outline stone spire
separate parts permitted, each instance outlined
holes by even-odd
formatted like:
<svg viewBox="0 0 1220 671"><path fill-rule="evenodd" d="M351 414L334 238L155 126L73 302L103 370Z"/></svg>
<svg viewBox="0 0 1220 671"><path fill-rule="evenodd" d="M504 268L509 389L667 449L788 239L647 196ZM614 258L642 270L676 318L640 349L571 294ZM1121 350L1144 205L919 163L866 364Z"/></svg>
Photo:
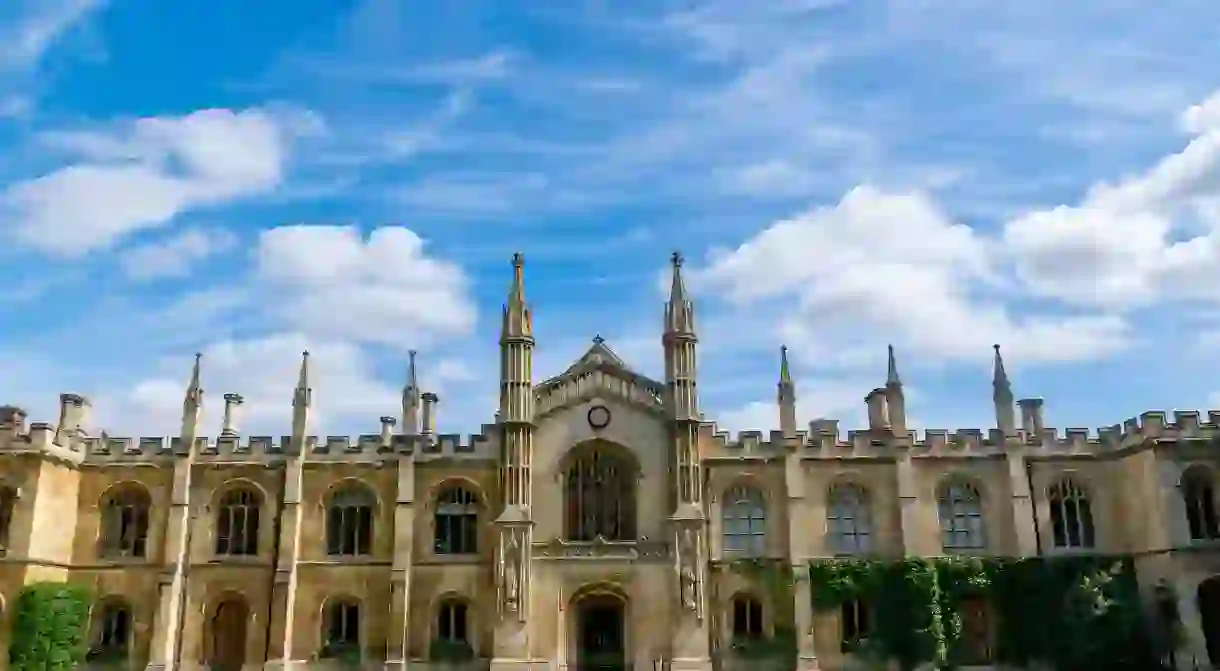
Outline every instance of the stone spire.
<svg viewBox="0 0 1220 671"><path fill-rule="evenodd" d="M1014 405L1014 398L1010 381L1006 371L999 344L994 344L993 382L993 399L995 408L997 427L1006 436L1016 435L1016 423Z"/></svg>
<svg viewBox="0 0 1220 671"><path fill-rule="evenodd" d="M785 438L795 436L796 428L796 397L795 386L791 376L788 357L788 349L785 345L780 347L780 369L777 396L777 401L779 408L780 429Z"/></svg>
<svg viewBox="0 0 1220 671"><path fill-rule="evenodd" d="M420 426L421 393L418 382L416 361L417 353L414 349L409 354L409 361L406 381L402 391L402 430L403 435L411 436L418 435Z"/></svg>
<svg viewBox="0 0 1220 671"><path fill-rule="evenodd" d="M909 437L909 433L906 425L905 396L896 361L895 348L891 345L887 345L887 378L885 388L886 409L890 427L894 435L899 438Z"/></svg>
<svg viewBox="0 0 1220 671"><path fill-rule="evenodd" d="M512 258L513 271L513 279L503 313L502 336L521 336L532 337L532 320L529 308L526 302L524 284L524 256L520 253L515 253Z"/></svg>
<svg viewBox="0 0 1220 671"><path fill-rule="evenodd" d="M666 331L673 333L688 333L693 335L695 331L693 303L688 297L684 284L681 270L684 260L680 252L674 251L671 257L672 274L669 298L666 308Z"/></svg>
<svg viewBox="0 0 1220 671"><path fill-rule="evenodd" d="M189 449L193 449L195 439L198 434L202 411L204 393L201 383L201 364L202 354L196 353L195 358L183 403L183 410L180 435L184 445Z"/></svg>
<svg viewBox="0 0 1220 671"><path fill-rule="evenodd" d="M305 448L304 442L308 428L309 412L312 402L312 391L309 378L309 361L310 353L306 350L302 354L298 380L293 397L293 419L292 440L295 447L303 452Z"/></svg>

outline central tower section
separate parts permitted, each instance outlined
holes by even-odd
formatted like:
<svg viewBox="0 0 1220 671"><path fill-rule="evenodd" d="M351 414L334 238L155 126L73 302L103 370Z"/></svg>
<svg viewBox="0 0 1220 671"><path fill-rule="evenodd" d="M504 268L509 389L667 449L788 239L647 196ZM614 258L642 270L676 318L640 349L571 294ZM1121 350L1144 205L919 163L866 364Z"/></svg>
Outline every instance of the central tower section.
<svg viewBox="0 0 1220 671"><path fill-rule="evenodd" d="M526 303L524 285L524 257L519 253L512 256L513 279L504 308L500 342L501 357L500 376L500 420L502 452L500 462L501 511L495 522L497 537L496 585L499 620L495 637L493 668L527 668L530 656L527 625L530 607L530 569L532 562L533 520L531 506L533 445L535 428L534 396L532 384L532 357L535 344L530 310Z"/></svg>

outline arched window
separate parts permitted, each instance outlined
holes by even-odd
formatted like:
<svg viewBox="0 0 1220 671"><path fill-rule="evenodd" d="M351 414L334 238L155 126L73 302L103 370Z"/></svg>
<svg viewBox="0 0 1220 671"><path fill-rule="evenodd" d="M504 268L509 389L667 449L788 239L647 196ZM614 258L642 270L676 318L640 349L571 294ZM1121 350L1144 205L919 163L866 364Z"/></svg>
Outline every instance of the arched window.
<svg viewBox="0 0 1220 671"><path fill-rule="evenodd" d="M983 515L982 500L978 489L970 484L959 482L950 482L940 488L938 495L938 509L942 535L942 546L945 551L977 551L986 548L986 538Z"/></svg>
<svg viewBox="0 0 1220 671"><path fill-rule="evenodd" d="M6 553L10 547L10 533L17 500L17 489L8 485L0 485L0 556Z"/></svg>
<svg viewBox="0 0 1220 671"><path fill-rule="evenodd" d="M746 485L737 485L728 490L725 495L722 507L723 537L723 548L725 552L741 553L753 556L760 556L765 552L766 518L764 497L757 488Z"/></svg>
<svg viewBox="0 0 1220 671"><path fill-rule="evenodd" d="M327 652L333 655L340 655L341 651L359 650L361 638L360 633L361 619L360 604L354 600L346 599L337 599L328 603L324 613L324 621L323 642Z"/></svg>
<svg viewBox="0 0 1220 671"><path fill-rule="evenodd" d="M479 528L478 527L478 502L475 494L462 486L446 486L438 495L435 515L434 552L439 555L477 554Z"/></svg>
<svg viewBox="0 0 1220 671"><path fill-rule="evenodd" d="M106 600L99 605L100 609L94 621L93 647L90 652L91 657L114 658L125 658L129 650L133 623L130 607L122 600Z"/></svg>
<svg viewBox="0 0 1220 671"><path fill-rule="evenodd" d="M1217 516L1214 482L1211 472L1206 469L1192 467L1183 475L1181 488L1185 503L1189 531L1191 540L1212 540L1220 538L1220 523Z"/></svg>
<svg viewBox="0 0 1220 671"><path fill-rule="evenodd" d="M221 499L217 513L216 555L225 556L252 556L258 554L259 517L262 500L258 492L250 488L243 487L226 492Z"/></svg>
<svg viewBox="0 0 1220 671"><path fill-rule="evenodd" d="M333 492L327 505L326 530L327 554L333 556L360 556L372 554L373 512L376 505L375 497L368 487L359 483L347 483Z"/></svg>
<svg viewBox="0 0 1220 671"><path fill-rule="evenodd" d="M465 602L455 599L447 599L442 601L437 612L436 635L436 640L449 644L463 644L468 643L468 607Z"/></svg>
<svg viewBox="0 0 1220 671"><path fill-rule="evenodd" d="M104 558L141 558L146 556L149 527L150 496L145 488L135 485L125 485L113 490L106 496L101 505L101 532L99 554Z"/></svg>
<svg viewBox="0 0 1220 671"><path fill-rule="evenodd" d="M1069 478L1053 485L1049 490L1048 495L1052 527L1052 539L1055 548L1093 548L1095 544L1095 531L1090 501L1084 489L1075 481Z"/></svg>
<svg viewBox="0 0 1220 671"><path fill-rule="evenodd" d="M832 487L828 495L827 520L831 549L835 554L844 555L864 554L870 551L872 534L871 517L868 494L863 488L853 484L840 484Z"/></svg>
<svg viewBox="0 0 1220 671"><path fill-rule="evenodd" d="M763 609L761 602L755 597L748 595L737 595L732 600L732 636L735 641L739 641L762 638L764 634Z"/></svg>
<svg viewBox="0 0 1220 671"><path fill-rule="evenodd" d="M578 455L566 470L565 485L565 536L570 541L591 541L600 536L606 540L627 541L636 540L636 468L629 458L602 449L592 449Z"/></svg>
<svg viewBox="0 0 1220 671"><path fill-rule="evenodd" d="M848 652L855 650L869 635L871 631L871 616L869 604L862 599L850 599L843 602L840 608L841 642L841 651Z"/></svg>

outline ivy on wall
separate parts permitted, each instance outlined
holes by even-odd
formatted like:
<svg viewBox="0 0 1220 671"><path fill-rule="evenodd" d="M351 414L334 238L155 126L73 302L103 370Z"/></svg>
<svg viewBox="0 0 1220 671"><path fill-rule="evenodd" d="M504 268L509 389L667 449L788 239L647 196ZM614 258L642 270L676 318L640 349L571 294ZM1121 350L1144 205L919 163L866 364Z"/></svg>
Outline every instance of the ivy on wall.
<svg viewBox="0 0 1220 671"><path fill-rule="evenodd" d="M1039 661L1058 669L1112 671L1158 668L1146 632L1131 560L1111 557L1030 558L1024 559L943 557L895 560L816 560L809 565L812 605L816 611L836 610L849 601L859 599L868 604L873 617L872 630L859 652L862 657L897 661L904 670L927 664L937 669L954 669L964 663L962 604L968 598L984 598L989 605L994 623L996 661L1022 666Z"/></svg>
<svg viewBox="0 0 1220 671"><path fill-rule="evenodd" d="M794 598L794 576L792 564L783 560L763 558L740 558L728 562L729 570L741 576L766 592L766 597L773 610L771 636L762 640L734 642L734 650L739 657L750 659L778 659L795 660L796 648Z"/></svg>
<svg viewBox="0 0 1220 671"><path fill-rule="evenodd" d="M11 671L67 671L84 662L90 611L93 601L91 592L83 586L69 583L42 582L29 584L21 591L15 604L9 650L9 663Z"/></svg>

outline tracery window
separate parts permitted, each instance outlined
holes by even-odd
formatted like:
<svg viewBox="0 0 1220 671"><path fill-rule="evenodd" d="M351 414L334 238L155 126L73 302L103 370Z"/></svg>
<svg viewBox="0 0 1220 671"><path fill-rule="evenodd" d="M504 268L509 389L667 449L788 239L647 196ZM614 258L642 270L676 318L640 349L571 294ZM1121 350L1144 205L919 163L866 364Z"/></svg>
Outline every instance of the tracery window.
<svg viewBox="0 0 1220 671"><path fill-rule="evenodd" d="M732 635L734 640L744 640L761 638L764 634L763 609L761 602L755 597L748 595L737 595L732 600Z"/></svg>
<svg viewBox="0 0 1220 671"><path fill-rule="evenodd" d="M328 503L326 512L327 554L333 556L362 556L371 554L373 533L373 512L376 506L376 499L368 487L360 483L350 482L333 492Z"/></svg>
<svg viewBox="0 0 1220 671"><path fill-rule="evenodd" d="M591 541L599 537L614 541L636 540L636 468L628 458L601 449L593 449L579 455L567 469L565 480L565 535L568 540Z"/></svg>
<svg viewBox="0 0 1220 671"><path fill-rule="evenodd" d="M9 550L11 528L17 500L17 489L8 485L0 485L0 556Z"/></svg>
<svg viewBox="0 0 1220 671"><path fill-rule="evenodd" d="M108 600L100 604L100 612L94 621L95 630L93 638L93 648L91 652L93 656L113 658L122 658L127 656L132 630L132 619L130 607L124 602L119 600Z"/></svg>
<svg viewBox="0 0 1220 671"><path fill-rule="evenodd" d="M216 554L222 556L253 556L258 554L258 544L261 498L258 492L247 487L243 487L226 492L221 499L217 513Z"/></svg>
<svg viewBox="0 0 1220 671"><path fill-rule="evenodd" d="M324 615L324 634L323 638L325 646L331 649L344 649L359 648L361 619L360 604L354 600L346 599L339 599L328 602Z"/></svg>
<svg viewBox="0 0 1220 671"><path fill-rule="evenodd" d="M437 615L436 632L436 639L449 644L468 643L468 607L465 602L455 599L447 599L441 602Z"/></svg>
<svg viewBox="0 0 1220 671"><path fill-rule="evenodd" d="M942 535L942 546L945 551L977 551L987 547L981 494L974 485L961 482L950 482L941 487L938 496L938 509Z"/></svg>
<svg viewBox="0 0 1220 671"><path fill-rule="evenodd" d="M868 493L860 486L853 484L838 484L831 488L828 496L827 519L831 550L836 554L843 555L863 554L870 551L872 534L871 514Z"/></svg>
<svg viewBox="0 0 1220 671"><path fill-rule="evenodd" d="M1073 479L1067 478L1055 484L1049 490L1048 495L1052 527L1052 538L1054 547L1066 549L1086 549L1095 547L1095 531L1090 499L1084 489Z"/></svg>
<svg viewBox="0 0 1220 671"><path fill-rule="evenodd" d="M464 487L453 485L445 488L438 494L434 522L434 552L439 555L476 554L478 545L478 501L474 493Z"/></svg>
<svg viewBox="0 0 1220 671"><path fill-rule="evenodd" d="M752 486L741 484L731 488L726 492L722 506L723 538L723 548L725 552L739 553L751 556L761 556L765 549L766 525L765 499L760 491Z"/></svg>
<svg viewBox="0 0 1220 671"><path fill-rule="evenodd" d="M112 490L106 495L101 505L101 522L99 555L104 558L141 558L146 557L151 500L147 490L140 486L128 484Z"/></svg>
<svg viewBox="0 0 1220 671"><path fill-rule="evenodd" d="M1191 540L1214 540L1220 538L1220 522L1217 515L1214 481L1210 470L1192 466L1183 477L1181 490L1185 503L1188 526Z"/></svg>

